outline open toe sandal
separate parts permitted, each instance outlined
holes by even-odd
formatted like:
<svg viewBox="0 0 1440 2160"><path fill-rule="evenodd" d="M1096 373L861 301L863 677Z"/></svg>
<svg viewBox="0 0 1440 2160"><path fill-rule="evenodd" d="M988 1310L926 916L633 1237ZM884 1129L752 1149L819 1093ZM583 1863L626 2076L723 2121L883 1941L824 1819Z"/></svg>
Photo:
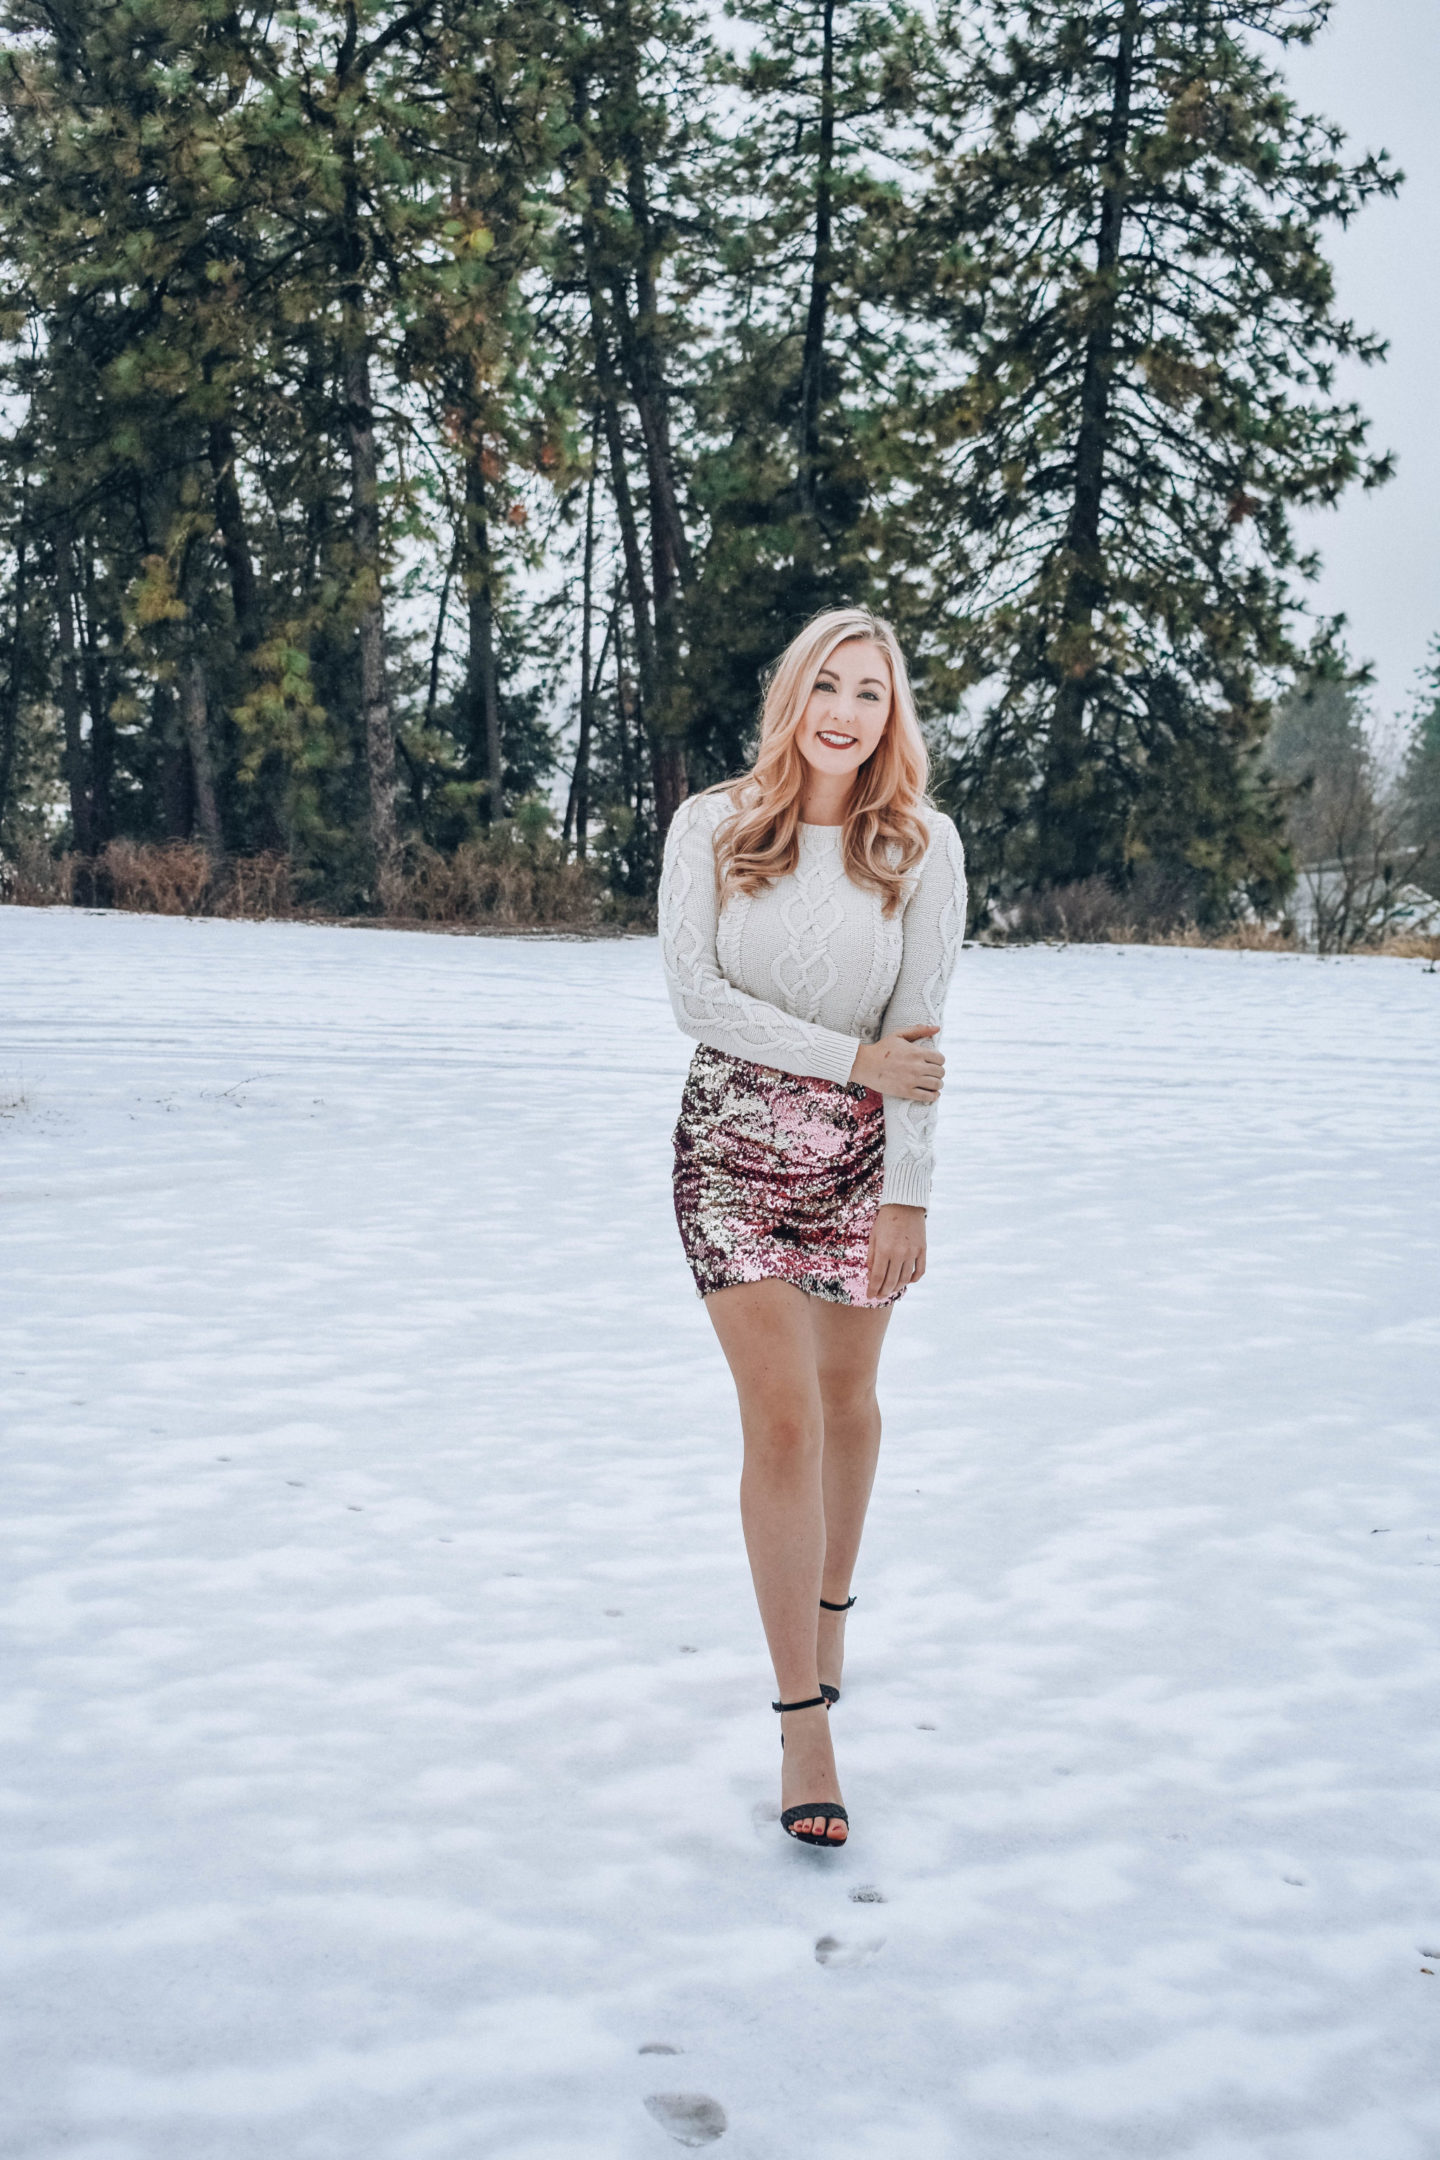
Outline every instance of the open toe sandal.
<svg viewBox="0 0 1440 2160"><path fill-rule="evenodd" d="M816 1802L796 1805L784 1810L779 1818L783 1830L798 1841L836 1849L845 1842L832 1839L828 1834L831 1823L838 1820L848 1826L849 1820L847 1810L838 1802ZM829 1700L823 1692L815 1697L789 1703L775 1701L771 1707L779 1714L817 1707L829 1708ZM823 1821L822 1831L796 1829L797 1822L807 1819ZM784 1739L782 1731L781 1739L783 1751Z"/></svg>

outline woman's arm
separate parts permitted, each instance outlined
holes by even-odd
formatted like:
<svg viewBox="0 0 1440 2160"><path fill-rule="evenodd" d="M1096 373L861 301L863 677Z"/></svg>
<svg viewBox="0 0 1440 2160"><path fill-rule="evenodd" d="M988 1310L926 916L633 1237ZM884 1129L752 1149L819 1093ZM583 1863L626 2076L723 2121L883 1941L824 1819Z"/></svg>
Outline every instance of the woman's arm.
<svg viewBox="0 0 1440 2160"><path fill-rule="evenodd" d="M663 962L673 1011L680 1029L704 1045L736 1057L792 1073L844 1083L849 1080L860 1038L798 1019L777 1006L744 993L729 982L719 967L716 949L719 910L714 853L714 829L727 813L722 798L698 795L680 805L667 838L659 895L659 926Z"/></svg>
<svg viewBox="0 0 1440 2160"><path fill-rule="evenodd" d="M903 961L881 1027L886 1038L903 1030L938 1027L942 1019L946 994L963 938L966 901L963 849L952 821L932 812L932 842L905 910ZM884 1103L886 1138L882 1205L922 1208L929 1204L936 1105L886 1093Z"/></svg>

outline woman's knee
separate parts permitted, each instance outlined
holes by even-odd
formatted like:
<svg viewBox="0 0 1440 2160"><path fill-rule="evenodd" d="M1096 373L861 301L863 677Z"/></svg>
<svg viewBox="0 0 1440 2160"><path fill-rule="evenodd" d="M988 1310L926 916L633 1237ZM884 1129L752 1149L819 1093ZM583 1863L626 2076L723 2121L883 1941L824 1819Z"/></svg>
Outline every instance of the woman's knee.
<svg viewBox="0 0 1440 2160"><path fill-rule="evenodd" d="M800 1466L819 1456L823 1447L824 1429L822 1421L812 1409L796 1407L775 1409L760 1417L747 1420L745 1435L746 1462L763 1462L778 1467Z"/></svg>
<svg viewBox="0 0 1440 2160"><path fill-rule="evenodd" d="M826 1433L852 1429L858 1433L870 1431L879 1421L880 1414L873 1374L864 1371L849 1382L844 1376L827 1376L820 1389Z"/></svg>

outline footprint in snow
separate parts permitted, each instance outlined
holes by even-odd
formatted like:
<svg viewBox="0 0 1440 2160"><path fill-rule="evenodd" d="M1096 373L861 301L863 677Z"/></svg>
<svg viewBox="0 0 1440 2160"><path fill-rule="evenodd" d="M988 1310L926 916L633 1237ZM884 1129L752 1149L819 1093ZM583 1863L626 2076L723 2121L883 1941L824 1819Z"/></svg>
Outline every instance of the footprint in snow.
<svg viewBox="0 0 1440 2160"><path fill-rule="evenodd" d="M861 1904L878 1904L886 1902L885 1894L877 1887L872 1885L859 1885L849 1892L850 1901Z"/></svg>
<svg viewBox="0 0 1440 2160"><path fill-rule="evenodd" d="M832 1935L824 1935L817 1940L814 1953L817 1962L832 1969L850 1969L865 1963L883 1947L884 1937L875 1937L845 1941Z"/></svg>
<svg viewBox="0 0 1440 2160"><path fill-rule="evenodd" d="M717 2141L727 2129L727 2119L719 2103L704 2094L660 2093L645 2097L644 2105L648 2113L677 2143L689 2147L699 2147Z"/></svg>

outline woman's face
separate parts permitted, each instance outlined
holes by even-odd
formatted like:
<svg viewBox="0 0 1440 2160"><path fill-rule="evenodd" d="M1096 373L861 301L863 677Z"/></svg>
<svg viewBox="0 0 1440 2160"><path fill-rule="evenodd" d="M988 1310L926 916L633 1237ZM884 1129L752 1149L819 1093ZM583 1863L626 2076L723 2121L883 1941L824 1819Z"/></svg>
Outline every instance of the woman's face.
<svg viewBox="0 0 1440 2160"><path fill-rule="evenodd" d="M882 648L868 639L850 639L837 647L818 670L796 734L797 747L810 766L832 777L852 776L872 754L882 737L890 715L892 691L888 661Z"/></svg>

